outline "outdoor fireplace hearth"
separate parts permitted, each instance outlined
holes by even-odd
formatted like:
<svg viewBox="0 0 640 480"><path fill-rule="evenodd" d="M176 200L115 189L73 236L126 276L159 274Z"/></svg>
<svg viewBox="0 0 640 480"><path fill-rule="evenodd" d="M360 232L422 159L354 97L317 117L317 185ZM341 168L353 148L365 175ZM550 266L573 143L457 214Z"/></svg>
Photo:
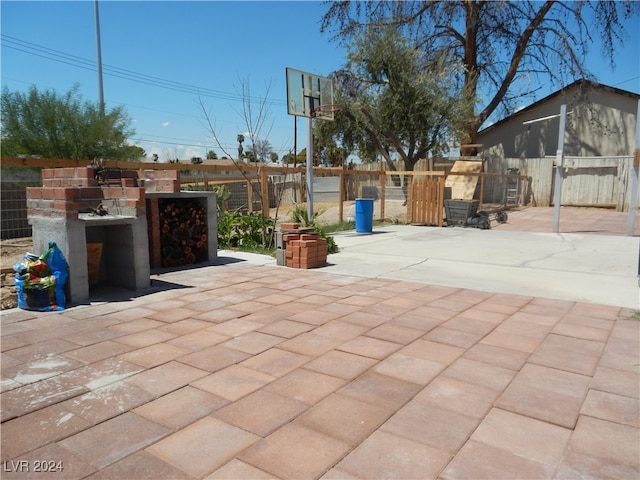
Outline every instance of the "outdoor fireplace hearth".
<svg viewBox="0 0 640 480"><path fill-rule="evenodd" d="M69 262L69 279L67 285L67 299L71 305L89 301L91 288L109 285L137 290L149 288L151 269L188 266L192 264L214 261L217 257L217 217L216 198L213 192L180 192L180 173L176 170L118 170L114 174L102 168L86 167L44 169L42 173L43 187L27 187L28 220L32 227L35 252L45 251L49 241L55 241ZM182 222L168 222L165 210L170 206L176 214L181 212ZM171 242L166 240L169 233Z"/></svg>
<svg viewBox="0 0 640 480"><path fill-rule="evenodd" d="M123 172L119 183L100 184L93 167L73 167L68 168L43 169L42 174L43 186L27 188L28 219L32 227L35 252L45 251L48 241L54 241L63 252L69 265L69 277L67 285L67 297L70 304L84 303L90 299L89 284L114 285L138 290L150 287L150 273L144 188L137 186L137 171ZM91 283L89 277L87 245L102 244L99 268L94 274L98 276Z"/></svg>

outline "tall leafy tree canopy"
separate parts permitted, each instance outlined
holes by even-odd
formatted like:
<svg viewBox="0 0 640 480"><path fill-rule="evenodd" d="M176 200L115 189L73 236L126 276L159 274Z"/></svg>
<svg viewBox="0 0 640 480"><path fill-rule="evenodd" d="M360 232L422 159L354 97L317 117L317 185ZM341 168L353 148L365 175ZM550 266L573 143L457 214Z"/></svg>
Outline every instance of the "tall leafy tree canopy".
<svg viewBox="0 0 640 480"><path fill-rule="evenodd" d="M475 143L479 129L494 112L508 114L519 106L515 101L534 92L537 84L548 83L561 86L578 78L592 78L584 64L585 54L596 37L600 37L604 56L614 62L614 50L624 39L624 20L639 15L640 3L631 0L611 1L577 1L535 0L493 1L471 0L421 1L346 1L327 2L329 7L322 21L321 30L333 32L337 40L347 43L374 25L388 25L396 28L419 50L434 59L445 58L454 64L462 64L464 68L457 70L451 80L458 89L473 93L476 103L469 116L462 139L462 143Z"/></svg>
<svg viewBox="0 0 640 480"><path fill-rule="evenodd" d="M381 156L393 170L392 160L401 159L406 170L412 170L418 160L426 157L429 152L438 152L451 136L458 132L469 106L463 95L450 87L451 65L439 59L434 60L425 56L394 28L371 26L364 32L352 37L349 47L348 60L343 70L335 73L337 101L342 107L334 122L318 122L315 134L325 149L324 156L328 157L327 163L335 164L332 157L346 157L345 151L357 150L360 158L365 161L371 161Z"/></svg>
<svg viewBox="0 0 640 480"><path fill-rule="evenodd" d="M10 92L5 86L1 96L2 118L1 135L3 156L38 155L47 158L87 159L102 158L134 160L144 155L144 150L137 146L129 145L127 141L134 133L130 127L131 121L122 107L117 107L101 113L99 104L82 100L78 92L78 86L74 86L70 91L62 95L52 90L41 92L33 85L28 92Z"/></svg>

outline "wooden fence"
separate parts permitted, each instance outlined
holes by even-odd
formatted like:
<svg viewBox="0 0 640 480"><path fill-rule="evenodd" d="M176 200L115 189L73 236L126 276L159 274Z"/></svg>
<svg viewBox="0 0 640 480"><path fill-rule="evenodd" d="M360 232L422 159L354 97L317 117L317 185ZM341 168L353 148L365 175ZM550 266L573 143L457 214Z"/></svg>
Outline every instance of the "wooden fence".
<svg viewBox="0 0 640 480"><path fill-rule="evenodd" d="M633 155L606 157L565 157L563 187L561 202L562 206L577 206L607 208L612 208L618 211L628 211L630 202L633 167ZM499 199L504 193L509 172L515 169L526 179L527 184L522 186L526 196L520 200L522 204L538 206L553 206L555 157L533 158L506 158L492 157L483 159L485 173L506 175L500 179L496 177L491 180L487 177L482 185L483 193L479 200L489 203L499 203ZM420 160L416 165L415 170L440 170L449 172L456 158ZM357 170L372 171L389 168L386 164L356 165ZM393 165L399 170L404 168L402 162L397 162ZM390 170L387 178L393 178Z"/></svg>
<svg viewBox="0 0 640 480"><path fill-rule="evenodd" d="M385 201L404 198L407 202L407 218L410 223L438 224L439 220L427 207L428 199L433 202L433 187L427 182L414 180L424 176L450 178L455 175L473 175L478 177L478 188L474 196L483 204L504 204L507 183L517 177L519 184L518 205L552 206L555 158L517 159L488 158L483 161L484 171L479 173L450 173L454 159L424 160L418 163L414 172L401 171L401 163L397 165L398 171L388 170L385 164L357 165L351 168L313 168L314 177L336 177L332 184L337 185L336 200L339 205L339 219L344 220L344 201L351 201L360 196L379 199L379 218L385 218ZM229 207L267 211L279 201L301 203L306 201L306 169L283 166L239 164L235 166L210 164L129 162L107 161L104 166L129 170L161 169L182 171L184 188L207 189L224 184L234 191L239 203ZM623 157L565 158L562 205L614 208L619 211L627 211L630 201L630 187L633 168L633 156ZM2 158L1 167L22 167L45 168L84 166L91 164L90 160L67 160ZM26 206L22 217L26 226ZM518 174L508 173L517 168Z"/></svg>
<svg viewBox="0 0 640 480"><path fill-rule="evenodd" d="M408 223L420 225L443 226L443 217L445 186L445 176L444 172L429 172L429 175L415 175L408 191L409 193L407 202L408 210Z"/></svg>
<svg viewBox="0 0 640 480"><path fill-rule="evenodd" d="M628 211L631 198L631 187L633 168L633 156L622 156L618 157L564 157L564 172L561 202L562 206L574 206L612 208L618 211ZM553 206L555 157L529 159L490 159L486 161L486 172L505 172L511 168L516 168L530 180L530 198L526 199L526 203L538 206Z"/></svg>

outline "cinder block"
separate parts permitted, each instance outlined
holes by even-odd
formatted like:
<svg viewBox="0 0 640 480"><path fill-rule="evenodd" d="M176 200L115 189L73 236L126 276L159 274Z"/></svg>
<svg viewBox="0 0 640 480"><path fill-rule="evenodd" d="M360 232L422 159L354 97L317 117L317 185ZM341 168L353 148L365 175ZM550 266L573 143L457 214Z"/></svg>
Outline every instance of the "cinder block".
<svg viewBox="0 0 640 480"><path fill-rule="evenodd" d="M283 223L280 225L280 229L284 231L285 230L295 230L299 228L299 224L297 223Z"/></svg>
<svg viewBox="0 0 640 480"><path fill-rule="evenodd" d="M316 232L315 234L311 233L304 233L306 234L301 234L300 239L303 240L316 240L318 239L318 235Z"/></svg>
<svg viewBox="0 0 640 480"><path fill-rule="evenodd" d="M287 244L291 243L289 242L297 241L300 239L300 235L298 234L284 234L283 237L284 242Z"/></svg>
<svg viewBox="0 0 640 480"><path fill-rule="evenodd" d="M306 261L314 261L317 259L317 255L314 253L308 253L303 250L300 255L299 258L301 262Z"/></svg>
<svg viewBox="0 0 640 480"><path fill-rule="evenodd" d="M301 248L312 248L316 247L317 244L315 240L304 240L302 239L298 241Z"/></svg>
<svg viewBox="0 0 640 480"><path fill-rule="evenodd" d="M292 268L300 268L300 261L298 260L289 258L288 260L287 258L287 267Z"/></svg>
<svg viewBox="0 0 640 480"><path fill-rule="evenodd" d="M302 247L300 249L300 256L308 258L317 256L318 254L318 250L316 246L314 245L310 245L312 246Z"/></svg>

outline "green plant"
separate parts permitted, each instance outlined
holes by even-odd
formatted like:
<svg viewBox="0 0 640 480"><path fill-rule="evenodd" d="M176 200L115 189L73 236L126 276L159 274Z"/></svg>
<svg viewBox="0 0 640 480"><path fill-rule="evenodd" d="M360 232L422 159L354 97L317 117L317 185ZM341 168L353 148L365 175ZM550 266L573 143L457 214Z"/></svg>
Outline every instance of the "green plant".
<svg viewBox="0 0 640 480"><path fill-rule="evenodd" d="M314 228L315 231L318 232L319 236L327 240L327 254L338 253L339 249L333 237L327 234L327 231L322 227L315 225Z"/></svg>
<svg viewBox="0 0 640 480"><path fill-rule="evenodd" d="M216 185L211 187L211 189L216 195L216 197L218 212L225 212L228 208L228 203L231 197L231 193L225 185Z"/></svg>
<svg viewBox="0 0 640 480"><path fill-rule="evenodd" d="M640 310L635 310L628 318L627 316L627 320L631 320L640 321Z"/></svg>
<svg viewBox="0 0 640 480"><path fill-rule="evenodd" d="M317 219L324 211L318 211L312 214L312 218L309 219L308 212L304 206L296 205L294 209L290 211L291 220L296 223L297 223L302 227L314 227Z"/></svg>
<svg viewBox="0 0 640 480"><path fill-rule="evenodd" d="M268 238L271 238L273 232L275 227L275 223L271 218L264 219L260 213L252 212L254 213L243 214L237 211L233 212L223 211L218 218L218 244L220 248L234 248L254 251L268 247L263 242L263 226Z"/></svg>
<svg viewBox="0 0 640 480"><path fill-rule="evenodd" d="M337 253L339 249L333 237L329 235L326 228L317 224L316 220L324 211L319 211L314 213L310 220L306 209L298 205L297 205L290 213L292 221L299 224L302 227L312 227L318 233L320 237L327 240L327 253Z"/></svg>

